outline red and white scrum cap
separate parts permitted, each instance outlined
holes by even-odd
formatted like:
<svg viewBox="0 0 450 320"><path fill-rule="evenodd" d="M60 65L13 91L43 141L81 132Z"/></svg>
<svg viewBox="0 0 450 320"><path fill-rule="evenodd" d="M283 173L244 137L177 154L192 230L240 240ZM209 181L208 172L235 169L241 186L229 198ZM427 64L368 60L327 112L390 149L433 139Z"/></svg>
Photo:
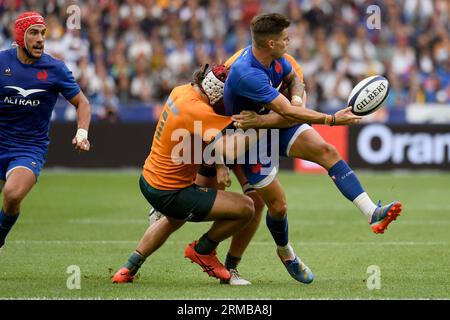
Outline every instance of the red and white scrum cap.
<svg viewBox="0 0 450 320"><path fill-rule="evenodd" d="M25 36L28 29L32 26L41 25L45 27L46 25L44 18L40 14L36 12L23 12L15 21L15 40L19 47L25 48Z"/></svg>
<svg viewBox="0 0 450 320"><path fill-rule="evenodd" d="M229 71L225 65L220 65L213 68L207 72L201 84L204 91L207 96L208 96L210 104L213 105L218 101L223 98L224 88L224 84L227 77Z"/></svg>

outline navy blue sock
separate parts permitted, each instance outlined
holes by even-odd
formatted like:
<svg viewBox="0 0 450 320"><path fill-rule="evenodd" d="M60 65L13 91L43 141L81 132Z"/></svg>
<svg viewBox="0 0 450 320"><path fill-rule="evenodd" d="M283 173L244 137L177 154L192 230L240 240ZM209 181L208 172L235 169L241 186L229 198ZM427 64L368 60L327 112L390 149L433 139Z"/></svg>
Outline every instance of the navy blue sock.
<svg viewBox="0 0 450 320"><path fill-rule="evenodd" d="M202 235L202 236L198 241L195 247L195 251L200 254L203 255L208 255L214 250L215 250L219 243L214 241L209 238L207 233L206 233Z"/></svg>
<svg viewBox="0 0 450 320"><path fill-rule="evenodd" d="M142 255L135 251L130 256L127 262L124 266L125 267L130 270L130 274L133 275L135 275L138 271L141 266L145 261L146 258L142 256Z"/></svg>
<svg viewBox="0 0 450 320"><path fill-rule="evenodd" d="M360 183L356 175L353 171L347 164L344 160L340 160L334 165L329 169L328 174L333 180L340 191L346 198L352 201L358 196L364 192L365 192Z"/></svg>
<svg viewBox="0 0 450 320"><path fill-rule="evenodd" d="M286 216L285 219L281 220L277 220L271 217L268 210L266 217L266 224L275 242L278 246L284 246L288 244L288 221Z"/></svg>
<svg viewBox="0 0 450 320"><path fill-rule="evenodd" d="M0 211L0 247L3 246L6 237L12 227L15 223L19 215L19 212L15 215L9 215L4 212L2 208Z"/></svg>
<svg viewBox="0 0 450 320"><path fill-rule="evenodd" d="M225 264L224 263L225 267L229 270L232 269L236 269L241 259L241 257L236 257L228 253L226 257Z"/></svg>

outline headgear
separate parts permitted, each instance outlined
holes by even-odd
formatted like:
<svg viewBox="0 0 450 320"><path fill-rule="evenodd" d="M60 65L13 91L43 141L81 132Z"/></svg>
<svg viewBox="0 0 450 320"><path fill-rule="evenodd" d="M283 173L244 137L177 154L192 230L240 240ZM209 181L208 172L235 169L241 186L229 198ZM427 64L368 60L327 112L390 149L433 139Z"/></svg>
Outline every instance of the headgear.
<svg viewBox="0 0 450 320"><path fill-rule="evenodd" d="M15 40L18 45L22 48L26 49L25 41L25 37L26 33L31 26L39 25L46 26L45 20L39 13L35 12L23 12L15 21Z"/></svg>
<svg viewBox="0 0 450 320"><path fill-rule="evenodd" d="M208 96L210 104L213 105L218 101L223 98L224 90L224 84L226 79L228 75L228 68L224 65L218 65L207 72L203 79L201 83L202 88L205 94Z"/></svg>

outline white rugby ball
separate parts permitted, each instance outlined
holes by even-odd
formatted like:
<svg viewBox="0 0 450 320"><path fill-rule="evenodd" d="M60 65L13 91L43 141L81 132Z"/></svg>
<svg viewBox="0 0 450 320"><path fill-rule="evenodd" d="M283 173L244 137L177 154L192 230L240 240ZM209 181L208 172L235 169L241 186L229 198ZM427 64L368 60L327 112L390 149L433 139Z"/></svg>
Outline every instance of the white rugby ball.
<svg viewBox="0 0 450 320"><path fill-rule="evenodd" d="M389 93L389 82L385 77L378 75L366 78L358 83L353 89L350 94L348 101L348 106L352 106L352 111L354 114L362 116L370 114L374 112L380 108L387 97Z"/></svg>

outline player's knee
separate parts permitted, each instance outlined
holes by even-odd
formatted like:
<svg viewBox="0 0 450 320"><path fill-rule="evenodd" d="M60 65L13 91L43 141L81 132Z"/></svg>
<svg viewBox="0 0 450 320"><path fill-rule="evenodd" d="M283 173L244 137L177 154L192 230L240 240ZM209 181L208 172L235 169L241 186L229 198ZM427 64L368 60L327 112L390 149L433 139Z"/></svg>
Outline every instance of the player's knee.
<svg viewBox="0 0 450 320"><path fill-rule="evenodd" d="M316 152L317 158L315 162L316 162L326 168L328 168L329 167L340 159L340 156L336 148L331 144L325 143L321 143L320 145L316 146Z"/></svg>
<svg viewBox="0 0 450 320"><path fill-rule="evenodd" d="M265 203L263 199L259 197L255 197L257 198L251 198L253 199L255 214L254 212L255 218L260 218L264 209L265 205Z"/></svg>
<svg viewBox="0 0 450 320"><path fill-rule="evenodd" d="M339 154L336 148L331 144L325 143L321 145L321 154L328 159L335 158L339 157Z"/></svg>
<svg viewBox="0 0 450 320"><path fill-rule="evenodd" d="M253 219L255 213L255 209L253 201L250 197L244 195L242 199L242 215L244 220L249 221Z"/></svg>
<svg viewBox="0 0 450 320"><path fill-rule="evenodd" d="M272 216L275 216L280 218L284 217L287 213L288 207L286 201L281 201L279 200L275 202L270 205L269 210Z"/></svg>
<svg viewBox="0 0 450 320"><path fill-rule="evenodd" d="M11 212L16 210L19 207L23 197L22 193L18 190L13 188L7 187L6 186L3 190L4 198L4 207L6 208L7 212Z"/></svg>

